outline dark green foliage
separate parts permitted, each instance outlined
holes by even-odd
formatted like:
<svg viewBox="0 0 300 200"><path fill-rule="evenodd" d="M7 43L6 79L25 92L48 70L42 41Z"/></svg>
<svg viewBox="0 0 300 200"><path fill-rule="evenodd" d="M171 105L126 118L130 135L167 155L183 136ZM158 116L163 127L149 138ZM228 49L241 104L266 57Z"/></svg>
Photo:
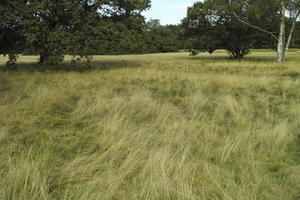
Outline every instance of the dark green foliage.
<svg viewBox="0 0 300 200"><path fill-rule="evenodd" d="M183 47L183 43L179 36L181 32L180 26L174 25L161 26L158 20L157 25L153 24L154 20L147 23L141 13L150 7L150 0L117 0L111 1L95 0L91 1L85 0L59 0L55 1L45 0L13 0L9 1L1 1L0 8L1 13L0 24L1 33L0 36L0 53L13 55L17 53L36 54L40 55L39 63L53 66L63 61L65 54L73 55L72 64L88 67L93 55L106 54L133 54L163 52L173 52ZM16 59L11 56L10 63L15 63Z"/></svg>
<svg viewBox="0 0 300 200"><path fill-rule="evenodd" d="M234 58L240 58L249 53L249 48L276 48L276 41L268 35L239 22L232 14L233 10L243 19L255 25L272 31L276 35L278 31L278 1L268 0L235 0L231 6L223 0L208 0L196 3L188 10L188 14L181 25L161 25L158 19L146 22L141 12L150 8L150 0L115 0L111 1L97 0L59 0L55 1L49 0L1 0L0 5L0 54L9 55L9 65L14 65L17 60L16 54L39 54L39 63L53 66L63 61L65 55L75 56L71 64L88 67L93 55L106 54L132 54L166 52L174 52L180 49L192 49L194 53L204 51L211 53L218 49L226 49ZM294 48L300 46L299 29L299 22L296 27L295 36L291 44ZM292 25L287 21L287 29Z"/></svg>
<svg viewBox="0 0 300 200"><path fill-rule="evenodd" d="M56 65L63 61L66 54L75 56L71 64L78 65L89 65L91 59L91 55L104 54L133 54L163 52L171 52L176 51L183 46L182 41L178 36L181 31L179 26L172 25L162 26L158 21L158 25L153 25L151 21L147 23L141 13L150 7L150 0L117 0L111 1L95 0L91 1L83 0L60 0L56 1L44 0L37 1L35 0L2 0L0 6L0 53L10 55L9 65L16 63L16 58L13 54L23 53L28 54L39 54L39 64Z"/></svg>
<svg viewBox="0 0 300 200"><path fill-rule="evenodd" d="M0 54L7 55L9 60L6 64L9 66L15 65L17 61L17 55L14 54L21 52L22 48L24 44L25 40L24 36L22 34L22 25L20 24L16 24L15 22L17 18L16 16L16 12L13 7L11 7L8 0L2 0L0 3Z"/></svg>
<svg viewBox="0 0 300 200"><path fill-rule="evenodd" d="M180 42L179 37L180 27L176 25L169 25L163 26L161 25L159 20L150 20L146 25L147 30L146 35L146 42L151 50L155 52L173 52L177 51L180 47Z"/></svg>
<svg viewBox="0 0 300 200"><path fill-rule="evenodd" d="M143 27L144 19L140 19L136 16L137 17L131 17L123 21L114 21L111 19L107 19L101 23L100 27L105 27L105 29L102 29L100 37L98 39L99 44L95 46L93 54L133 54L142 53L147 51L144 40L144 33L142 29Z"/></svg>
<svg viewBox="0 0 300 200"><path fill-rule="evenodd" d="M145 23L143 16L135 16L130 18L125 21L114 22L110 19L105 20L101 27L105 26L106 27L101 34L106 37L98 41L102 43L96 46L93 54L111 54L115 55L122 54L135 54L146 53L169 52L174 52L183 47L182 40L179 36L181 30L179 25L166 25L164 26L160 24L159 20L151 20Z"/></svg>
<svg viewBox="0 0 300 200"><path fill-rule="evenodd" d="M8 54L8 59L9 59L6 64L8 66L12 66L16 64L17 62L17 58L19 57L15 54Z"/></svg>
<svg viewBox="0 0 300 200"><path fill-rule="evenodd" d="M293 39L291 45L292 48L300 48L300 22L297 22L296 25Z"/></svg>
<svg viewBox="0 0 300 200"><path fill-rule="evenodd" d="M0 53L18 53L17 47L22 47L19 52L35 53L40 55L39 63L54 65L62 61L65 54L69 54L83 58L89 62L91 55L102 49L106 49L110 46L121 41L121 46L128 46L126 52L135 51L131 49L140 49L141 45L137 47L133 47L125 40L119 40L119 38L126 38L129 34L131 37L133 32L140 30L144 20L140 13L144 10L149 8L150 4L150 0L130 0L126 1L120 0L109 1L97 0L90 1L86 0L59 0L55 1L45 0L13 0L9 1L1 1L0 8L0 30L1 28L0 37ZM22 41L22 45L18 44Z"/></svg>
<svg viewBox="0 0 300 200"><path fill-rule="evenodd" d="M233 14L231 9L225 1L221 0L207 0L205 1L196 3L188 9L188 15L183 21L183 26L185 31L185 35L189 38L190 49L197 49L201 51L206 51L211 53L218 49L225 49L235 58L242 58L249 53L249 49L260 46L268 45L271 46L269 40L266 41L267 35L239 22ZM271 16L264 22L257 20L264 17L257 13L248 7L246 7L242 10L240 8L235 11L245 19L252 22L256 20L259 23L267 24L271 26L276 18L272 12L268 12ZM266 14L263 10L258 13ZM237 5L242 6L236 1ZM255 3L259 1L251 1ZM263 2L265 3L269 0Z"/></svg>

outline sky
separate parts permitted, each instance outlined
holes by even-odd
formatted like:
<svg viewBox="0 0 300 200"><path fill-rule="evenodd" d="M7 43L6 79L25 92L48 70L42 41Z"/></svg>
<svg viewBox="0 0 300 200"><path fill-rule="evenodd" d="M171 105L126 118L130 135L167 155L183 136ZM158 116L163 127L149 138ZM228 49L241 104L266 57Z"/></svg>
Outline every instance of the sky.
<svg viewBox="0 0 300 200"><path fill-rule="evenodd" d="M148 20L152 18L153 19L159 19L163 25L170 24L179 24L181 19L185 17L186 17L187 11L187 7L192 6L194 2L198 1L196 0L151 0L152 4L151 9L143 13L143 14L147 19Z"/></svg>

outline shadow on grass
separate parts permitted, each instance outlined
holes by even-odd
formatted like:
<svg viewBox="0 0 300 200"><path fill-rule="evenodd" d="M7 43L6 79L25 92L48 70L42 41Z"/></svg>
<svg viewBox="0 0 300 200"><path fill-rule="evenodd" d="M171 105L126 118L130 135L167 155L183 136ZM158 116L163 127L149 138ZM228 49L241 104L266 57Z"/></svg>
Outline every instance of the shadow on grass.
<svg viewBox="0 0 300 200"><path fill-rule="evenodd" d="M221 53L214 53L210 55L204 54L206 55L201 54L201 53L197 56L189 56L188 59L191 60L201 60L209 62L210 61L224 61L239 62L243 61L254 62L263 62L272 63L277 62L275 52L267 52L261 51L264 53L271 53L269 54L260 54L260 52L253 52L241 59L237 59L230 56L223 52ZM300 54L297 52L299 51L291 51L290 54L287 55L286 61L289 62L300 62Z"/></svg>
<svg viewBox="0 0 300 200"><path fill-rule="evenodd" d="M300 73L298 72L288 72L290 73L286 73L282 74L283 77L287 77L296 79L300 78Z"/></svg>
<svg viewBox="0 0 300 200"><path fill-rule="evenodd" d="M142 62L134 61L121 60L115 61L111 61L103 60L105 61L100 61L96 60L98 61L92 61L90 66L87 66L83 64L73 64L66 62L56 65L43 65L36 63L18 63L17 65L11 66L0 65L0 71L4 71L29 72L78 72L82 73L90 71L95 71L99 70L99 71L103 70L103 71L120 69L125 68L137 68L141 66L142 66Z"/></svg>
<svg viewBox="0 0 300 200"><path fill-rule="evenodd" d="M243 61L254 62L267 62L269 63L276 62L276 58L274 57L275 58L268 56L264 57L254 56L245 56L245 57L241 59L237 59L227 56L220 56L222 55L216 56L215 55L209 56L205 55L203 56L199 55L201 56L190 57L187 59L192 60L203 60L208 62L211 61L211 62L216 61L224 61L239 62ZM297 59L287 59L287 61L290 61L295 60Z"/></svg>

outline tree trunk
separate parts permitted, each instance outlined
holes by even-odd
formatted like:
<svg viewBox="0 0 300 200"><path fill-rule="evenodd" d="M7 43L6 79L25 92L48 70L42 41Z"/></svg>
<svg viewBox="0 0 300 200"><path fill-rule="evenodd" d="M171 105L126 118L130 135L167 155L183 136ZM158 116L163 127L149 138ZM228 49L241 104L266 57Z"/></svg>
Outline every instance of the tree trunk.
<svg viewBox="0 0 300 200"><path fill-rule="evenodd" d="M296 15L293 21L293 24L288 37L288 39L286 42L285 29L285 16L286 10L284 0L281 0L281 8L280 13L281 17L280 22L280 31L279 38L278 38L271 32L266 30L266 29L253 25L246 21L242 19L233 11L234 16L241 22L251 27L259 30L268 34L269 34L278 41L277 46L277 61L282 63L283 62L284 62L286 54L287 54L291 41L294 29L295 29L295 22L296 24L298 18L300 15L300 11L299 7ZM229 4L231 4L231 1L229 1Z"/></svg>
<svg viewBox="0 0 300 200"><path fill-rule="evenodd" d="M243 50L237 49L233 49L235 50L228 50L228 52L230 52L233 58L236 59L240 59L244 58L245 54L246 55Z"/></svg>
<svg viewBox="0 0 300 200"><path fill-rule="evenodd" d="M47 59L49 56L49 54L47 50L42 50L44 51L40 52L40 56L39 61L40 64L44 64L47 60Z"/></svg>
<svg viewBox="0 0 300 200"><path fill-rule="evenodd" d="M288 52L288 51L292 38L295 27L295 25L300 14L300 11L298 11L298 12L293 20L292 25L288 38L285 49L284 56L285 57Z"/></svg>
<svg viewBox="0 0 300 200"><path fill-rule="evenodd" d="M285 8L283 0L282 1L281 6L281 14L280 31L279 38L277 48L277 61L281 63L284 62L285 56Z"/></svg>
<svg viewBox="0 0 300 200"><path fill-rule="evenodd" d="M285 58L288 51L291 41L293 33L295 26L296 21L293 21L293 23L289 34L288 39L286 43L284 54L284 56Z"/></svg>

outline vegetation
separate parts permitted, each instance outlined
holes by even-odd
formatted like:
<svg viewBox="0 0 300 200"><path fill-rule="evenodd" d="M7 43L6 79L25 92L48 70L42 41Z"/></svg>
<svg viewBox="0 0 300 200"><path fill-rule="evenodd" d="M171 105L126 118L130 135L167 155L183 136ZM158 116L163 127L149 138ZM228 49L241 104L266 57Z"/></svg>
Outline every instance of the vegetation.
<svg viewBox="0 0 300 200"><path fill-rule="evenodd" d="M300 195L300 160L299 156L300 100L300 50L290 53L286 63L279 64L272 61L276 53L268 52L254 52L242 61L224 59L227 53L218 50L213 57L206 54L195 57L188 57L186 53L158 54L134 56L95 56L92 70L83 73L65 63L53 69L38 68L34 63L39 57L21 56L18 72L0 71L0 200L39 200L62 199L66 200L127 199L214 199L281 200L298 199ZM1 63L5 64L6 60L1 59Z"/></svg>
<svg viewBox="0 0 300 200"><path fill-rule="evenodd" d="M62 62L65 54L74 55L73 62L80 58L89 59L91 55L108 54L147 53L162 52L168 52L177 51L180 46L177 39L179 26L161 26L158 21L156 26L152 26L150 22L146 23L144 18L141 14L141 12L150 8L150 0L137 1L133 0L125 3L121 0L111 1L103 1L99 0L91 1L80 0L70 1L63 0L55 1L44 0L40 1L35 1L5 0L0 2L0 53L13 55L18 53L33 54L41 55L39 59L40 64L53 65ZM15 63L14 58L9 61Z"/></svg>
<svg viewBox="0 0 300 200"><path fill-rule="evenodd" d="M184 39L181 35L181 26L177 25L161 25L159 20L155 19L155 20L152 19L147 22L140 24L139 30L128 30L124 25L119 23L119 31L113 31L117 28L116 24L111 24L112 26L110 30L110 36L108 36L108 41L105 41L94 50L94 55L111 55L130 54L153 53L162 52L160 53L171 52L175 52L179 50L185 48Z"/></svg>
<svg viewBox="0 0 300 200"><path fill-rule="evenodd" d="M300 15L300 1L298 0L250 0L234 0L230 1L218 0L207 0L203 2L196 2L193 6L189 8L187 16L183 21L183 26L187 37L190 38L192 48L211 53L218 49L226 49L235 58L242 58L249 53L249 49L265 46L273 48L277 48L277 61L283 62L291 43L294 34L297 21Z"/></svg>
<svg viewBox="0 0 300 200"><path fill-rule="evenodd" d="M140 12L150 8L150 0L134 0L126 2L120 0L110 1L92 0L94 1L78 0L69 1L65 0L52 1L46 0L37 1L27 0L4 0L0 5L0 29L15 30L18 26L20 29L21 39L25 38L26 45L21 46L23 51L36 53L40 55L39 63L44 64L49 64L54 65L61 62L65 54L71 54L75 56L84 57L91 56L104 41L108 41L109 37L107 37L113 27L113 32L117 32L120 27L124 30L130 33L130 30L137 30L144 19ZM0 40L4 43L10 42L5 34ZM10 44L0 48L0 53L5 52L6 48ZM10 47L9 53L16 53L16 49ZM118 36L117 33L112 36Z"/></svg>
<svg viewBox="0 0 300 200"><path fill-rule="evenodd" d="M300 0L279 0L271 1L267 0L261 1L253 0L249 1L241 0L235 0L233 1L229 1L230 9L235 17L239 21L244 24L255 29L268 34L276 41L277 45L277 62L284 62L287 53L294 33L295 27L297 21L300 16ZM261 17L268 12L262 12L260 11L266 8L274 14L270 14L276 16L278 15L277 20L277 27L279 31L278 36L274 35L274 30L269 30L266 25L262 24L261 22L269 18L268 16ZM254 25L249 21L242 18L241 15L237 14L235 10L240 10L240 8L244 8L241 10L248 10L248 9L252 10L252 18L256 18L256 21L260 22L259 25ZM287 20L291 22L291 27L287 29L286 24Z"/></svg>
<svg viewBox="0 0 300 200"><path fill-rule="evenodd" d="M187 17L179 25L161 25L158 19L146 20L142 14L151 7L151 0L0 0L0 200L219 200L295 200L300 198L300 50L288 48L300 46L300 0L206 0L197 2L188 9ZM276 47L279 64L275 62L276 52ZM192 52L189 57L186 49Z"/></svg>
<svg viewBox="0 0 300 200"><path fill-rule="evenodd" d="M241 59L250 52L249 49L254 47L259 44L268 42L266 35L263 33L259 32L251 27L241 23L238 19L236 19L232 11L225 0L209 0L202 2L198 2L188 9L187 17L183 21L183 25L186 37L190 38L191 48L206 52L212 53L216 50L221 49L225 49L235 58ZM276 18L276 9L271 9L267 5L263 13L268 13L268 19L265 23L271 24ZM243 10L239 9L238 15L242 15L247 17L247 19L252 19L252 10L248 9ZM242 7L240 3L238 7Z"/></svg>
<svg viewBox="0 0 300 200"><path fill-rule="evenodd" d="M84 59L88 66L93 55L114 54L133 54L163 52L175 52L181 49L190 49L193 55L200 51L211 53L219 49L225 49L235 58L239 59L250 53L250 48L268 48L277 49L278 55L278 61L282 62L289 47L299 46L299 28L300 4L299 0L234 0L230 1L218 0L206 0L202 2L196 2L188 11L187 17L178 25L161 25L157 19L146 22L142 12L150 8L151 0L116 0L112 1L94 0L60 0L56 1L44 0L39 1L27 0L1 0L0 5L0 53L10 55L9 65L14 65L17 61L16 54L20 53L40 56L39 60L40 64L55 65L63 61L64 55L73 55L72 63L77 64Z"/></svg>
<svg viewBox="0 0 300 200"><path fill-rule="evenodd" d="M170 52L175 52L179 50L180 49L184 49L185 47L184 40L182 37L181 33L182 29L181 26L177 25L166 25L164 26L160 24L160 20L154 19L155 20L151 19L146 24L146 42L150 48L151 46L153 50L150 52L163 52L161 53Z"/></svg>

